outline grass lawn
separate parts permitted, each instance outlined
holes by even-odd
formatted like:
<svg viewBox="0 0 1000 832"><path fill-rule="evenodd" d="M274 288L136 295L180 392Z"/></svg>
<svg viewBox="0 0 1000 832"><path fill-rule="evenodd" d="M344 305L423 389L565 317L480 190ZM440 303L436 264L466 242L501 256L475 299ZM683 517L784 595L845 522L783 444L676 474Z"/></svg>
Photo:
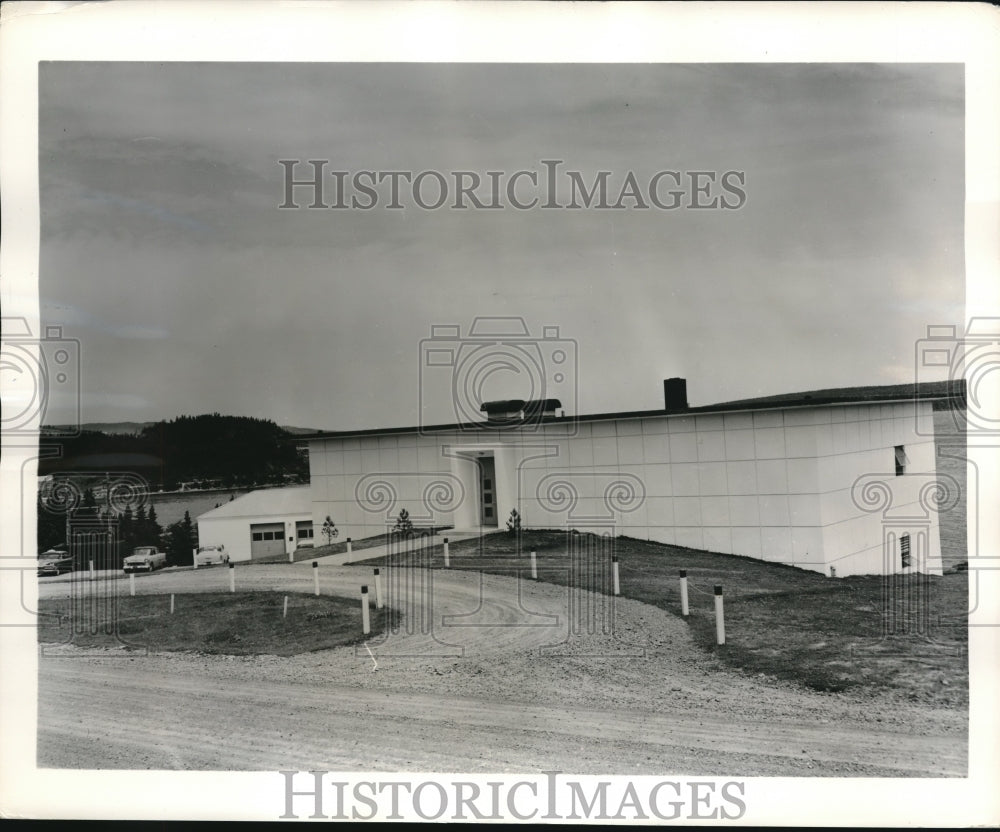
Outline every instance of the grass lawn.
<svg viewBox="0 0 1000 832"><path fill-rule="evenodd" d="M363 642L360 601L336 597L288 593L288 614L283 618L283 592L175 594L175 614L170 614L170 595L144 595L113 598L116 608L94 611L79 599L46 599L41 601L38 620L38 641L46 643L71 643L81 647L146 647L154 651L197 651L210 654L249 655L265 654L287 656ZM371 631L376 634L384 629L387 615L396 614L386 609L378 610L371 604ZM89 617L100 621L101 627L91 627ZM117 620L117 626L103 626Z"/></svg>
<svg viewBox="0 0 1000 832"><path fill-rule="evenodd" d="M822 574L748 558L720 554L619 537L612 544L619 559L621 594L681 616L678 570L687 569L690 607L689 624L697 644L731 666L792 681L820 691L894 692L909 699L937 704L963 706L968 702L967 628L968 573L954 571L942 577L920 576L884 579L880 575L830 579ZM539 580L611 593L608 544L591 535L568 535L561 531L524 531L519 556L513 537L502 533L450 544L450 567L530 577L530 550L536 550ZM367 561L388 566L408 562L443 569L442 548L438 546L417 553ZM713 585L724 587L726 645L716 646Z"/></svg>

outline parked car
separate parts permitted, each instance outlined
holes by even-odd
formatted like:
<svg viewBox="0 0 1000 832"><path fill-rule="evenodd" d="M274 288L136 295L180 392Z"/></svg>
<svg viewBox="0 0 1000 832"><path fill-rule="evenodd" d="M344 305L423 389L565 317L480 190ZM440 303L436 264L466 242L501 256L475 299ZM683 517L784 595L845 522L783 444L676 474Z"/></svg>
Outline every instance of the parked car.
<svg viewBox="0 0 1000 832"><path fill-rule="evenodd" d="M38 555L37 576L47 576L58 575L64 572L72 572L74 565L72 556L66 549L52 548Z"/></svg>
<svg viewBox="0 0 1000 832"><path fill-rule="evenodd" d="M126 573L141 571L151 572L158 568L166 567L166 553L158 551L156 546L141 546L135 548L132 555L125 558L123 562L123 568Z"/></svg>
<svg viewBox="0 0 1000 832"><path fill-rule="evenodd" d="M195 565L199 566L217 564L225 564L229 563L230 557L223 544L211 545L200 546L197 551L195 559Z"/></svg>

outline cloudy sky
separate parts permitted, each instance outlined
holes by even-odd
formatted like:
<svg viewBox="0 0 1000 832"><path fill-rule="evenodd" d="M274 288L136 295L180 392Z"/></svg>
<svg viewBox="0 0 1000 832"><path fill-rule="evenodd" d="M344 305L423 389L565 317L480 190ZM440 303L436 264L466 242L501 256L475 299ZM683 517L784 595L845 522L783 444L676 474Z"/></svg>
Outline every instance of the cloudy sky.
<svg viewBox="0 0 1000 832"><path fill-rule="evenodd" d="M662 378L684 376L692 405L821 387L912 381L914 344L928 325L963 321L964 74L960 65L603 65L43 63L39 71L42 320L80 341L83 421L143 421L209 412L265 417L287 425L344 429L452 421L447 368L425 364L431 326L458 324L465 351L474 317L522 317L533 335L555 326L577 361L559 388L528 391L516 373L494 373L484 391L487 398L558 392L569 413L662 407ZM588 183L606 169L613 203L630 170L643 188L658 171L742 171L746 201L740 209L422 210L403 187L403 211L386 208L386 187L374 209L284 210L284 159L328 159L327 170L489 172L535 171L544 179L543 160L560 160ZM52 425L73 418L58 400L44 419Z"/></svg>

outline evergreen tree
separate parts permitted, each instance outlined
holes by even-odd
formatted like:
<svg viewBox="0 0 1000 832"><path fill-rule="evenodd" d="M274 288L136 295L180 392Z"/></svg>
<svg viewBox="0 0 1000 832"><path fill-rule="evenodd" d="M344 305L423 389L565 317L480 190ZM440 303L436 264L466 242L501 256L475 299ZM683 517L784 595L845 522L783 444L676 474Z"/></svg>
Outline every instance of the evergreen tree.
<svg viewBox="0 0 1000 832"><path fill-rule="evenodd" d="M192 551L197 544L196 531L190 516L189 511L185 511L184 518L170 525L167 529L165 536L165 545L168 562L173 565L186 565L192 563Z"/></svg>
<svg viewBox="0 0 1000 832"><path fill-rule="evenodd" d="M149 545L158 546L160 542L161 529L156 521L155 510L151 504L148 509L143 505L138 508L134 525L134 533L135 545Z"/></svg>
<svg viewBox="0 0 1000 832"><path fill-rule="evenodd" d="M146 522L147 530L147 536L158 545L163 531L158 522L154 505L150 504L149 510L147 516Z"/></svg>
<svg viewBox="0 0 1000 832"><path fill-rule="evenodd" d="M135 546L135 521L130 504L120 516L118 525L119 531L119 538L123 550L126 555L131 554L132 550Z"/></svg>
<svg viewBox="0 0 1000 832"><path fill-rule="evenodd" d="M66 517L50 512L40 498L37 507L37 541L38 551L42 552L63 544L69 544L66 540Z"/></svg>

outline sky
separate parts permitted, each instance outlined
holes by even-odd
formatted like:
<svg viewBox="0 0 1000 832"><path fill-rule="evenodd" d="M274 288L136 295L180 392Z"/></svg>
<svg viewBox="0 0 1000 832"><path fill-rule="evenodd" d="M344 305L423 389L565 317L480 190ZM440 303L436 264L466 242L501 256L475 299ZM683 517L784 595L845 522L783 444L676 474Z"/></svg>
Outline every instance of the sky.
<svg viewBox="0 0 1000 832"><path fill-rule="evenodd" d="M685 377L691 405L818 388L913 381L914 346L929 324L960 324L964 318L964 69L958 64L285 64L46 62L39 73L40 295L42 322L80 343L80 421L150 421L211 412L267 418L283 425L342 430L451 422L472 394L466 377L487 367L481 398L559 397L568 414L659 408L664 378ZM326 170L475 172L533 170L544 181L544 160L560 160L589 184L606 170L612 203L630 171L643 189L659 171L740 171L745 203L734 209L597 208L424 210L403 183L403 210L389 209L385 185L374 208L284 210L284 160L327 160ZM533 341L521 342L538 377L490 359L510 350L468 332L475 318L522 319ZM74 396L53 394L44 422L61 425L77 419ZM432 363L427 351L450 346L455 365ZM325 199L334 201L333 178L326 179ZM519 199L545 194L518 186ZM709 196L735 199L715 185ZM434 326L450 334L430 340Z"/></svg>

